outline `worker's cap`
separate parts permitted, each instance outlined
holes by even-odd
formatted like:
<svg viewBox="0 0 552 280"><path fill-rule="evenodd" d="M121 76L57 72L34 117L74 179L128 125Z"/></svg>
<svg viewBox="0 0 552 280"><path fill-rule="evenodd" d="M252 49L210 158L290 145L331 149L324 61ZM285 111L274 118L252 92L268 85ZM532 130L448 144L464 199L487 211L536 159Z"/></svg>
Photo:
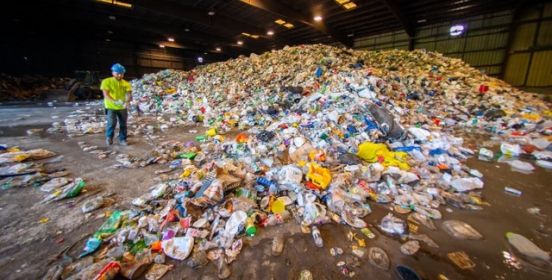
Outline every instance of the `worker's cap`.
<svg viewBox="0 0 552 280"><path fill-rule="evenodd" d="M126 70L125 67L118 63L115 64L111 67L111 71L116 73L123 74L127 71Z"/></svg>

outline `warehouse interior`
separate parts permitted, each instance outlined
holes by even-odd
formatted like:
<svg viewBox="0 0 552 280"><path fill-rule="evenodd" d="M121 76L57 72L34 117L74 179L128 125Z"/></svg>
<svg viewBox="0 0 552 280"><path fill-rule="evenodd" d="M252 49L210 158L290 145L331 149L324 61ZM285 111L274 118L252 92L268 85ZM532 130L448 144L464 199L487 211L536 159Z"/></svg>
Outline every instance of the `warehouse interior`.
<svg viewBox="0 0 552 280"><path fill-rule="evenodd" d="M552 2L543 0L371 0L44 0L12 3L0 10L0 265L0 279L359 279L548 279L552 269L552 108Z"/></svg>

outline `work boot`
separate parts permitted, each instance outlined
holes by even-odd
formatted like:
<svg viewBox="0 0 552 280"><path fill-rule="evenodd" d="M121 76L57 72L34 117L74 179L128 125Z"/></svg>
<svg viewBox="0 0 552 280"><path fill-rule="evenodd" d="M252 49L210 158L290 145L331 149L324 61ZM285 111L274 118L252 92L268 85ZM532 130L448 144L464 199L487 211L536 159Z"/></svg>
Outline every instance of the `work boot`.
<svg viewBox="0 0 552 280"><path fill-rule="evenodd" d="M120 145L123 146L128 146L128 142L125 140L121 141L120 140Z"/></svg>
<svg viewBox="0 0 552 280"><path fill-rule="evenodd" d="M113 140L109 138L106 138L106 144L107 146L111 146L113 144Z"/></svg>

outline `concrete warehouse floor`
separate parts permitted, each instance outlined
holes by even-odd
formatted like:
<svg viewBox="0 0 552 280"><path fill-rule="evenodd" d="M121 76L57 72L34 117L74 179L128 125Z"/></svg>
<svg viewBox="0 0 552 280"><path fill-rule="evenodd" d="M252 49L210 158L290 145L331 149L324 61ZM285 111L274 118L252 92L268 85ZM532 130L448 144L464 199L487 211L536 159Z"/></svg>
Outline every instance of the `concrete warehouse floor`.
<svg viewBox="0 0 552 280"><path fill-rule="evenodd" d="M94 155L82 151L77 143L81 141L100 146L104 146L104 136L100 134L69 138L61 134L24 135L27 128L47 128L52 121L59 121L76 108L71 105L58 107L18 106L0 107L0 143L19 146L24 149L45 148L63 156L62 162L47 164L48 169L66 168L73 177L83 177L87 182L87 192L73 199L47 204L38 204L44 194L33 187L0 190L0 279L39 279L64 249L71 246L66 256L75 257L82 248L86 238L105 220L103 213L116 208L124 209L132 199L145 192L160 176L153 172L167 167L157 164L135 169L113 169L114 158L100 160ZM491 204L480 211L459 210L448 206L439 208L446 219L455 219L467 222L485 236L483 240L458 240L450 238L440 227L441 221L436 222L438 231L431 231L421 225L418 231L431 237L440 247L432 248L421 242L422 248L415 256L406 256L400 253L401 240L387 236L377 229L382 217L389 212L388 206L369 202L374 211L365 218L378 237L372 240L365 237L367 247L378 246L388 253L392 267L399 264L409 265L426 279L437 279L440 273L451 279L550 279L548 275L524 268L517 269L507 264L502 254L509 249L504 234L511 231L524 235L545 250L552 248L552 203L551 174L539 167L530 175L511 171L508 164L482 161L472 157L466 164L484 173L484 198ZM321 227L325 248L316 248L311 235L302 233L297 223L291 219L287 224L263 229L254 238L245 238L245 247L232 266L232 279L296 279L304 268L310 270L316 279L345 279L336 263L351 257L351 245L357 244L347 240L347 233L352 230L361 236L360 232L344 225L328 224ZM176 266L162 279L217 279L217 270L215 264L194 270L180 262L168 261ZM351 269L356 272L355 279L395 279L394 272L381 270L369 264L366 255L360 259L360 266ZM82 201L99 193L114 193L115 204L95 211L90 215L83 214L80 209ZM448 252L465 251L477 265L472 271L459 270L447 257ZM115 150L138 154L145 153L153 148L143 137L131 137L129 147L112 146ZM271 238L276 234L285 234L284 253L278 257L270 256ZM197 135L188 133L189 128L175 128L164 132L165 139L191 140ZM465 139L473 149L486 136L464 133ZM503 192L504 186L511 186L524 191L520 197L511 196ZM329 251L330 247L342 247L345 253L338 257L332 257ZM527 208L540 207L540 215L529 214ZM48 218L48 222L40 223L42 218ZM198 133L205 131L198 127Z"/></svg>

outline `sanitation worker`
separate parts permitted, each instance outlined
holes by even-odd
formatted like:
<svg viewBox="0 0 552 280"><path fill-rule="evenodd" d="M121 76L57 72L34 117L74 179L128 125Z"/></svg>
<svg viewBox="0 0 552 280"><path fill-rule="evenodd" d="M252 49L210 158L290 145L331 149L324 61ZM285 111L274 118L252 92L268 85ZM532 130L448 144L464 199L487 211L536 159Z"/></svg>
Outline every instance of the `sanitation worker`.
<svg viewBox="0 0 552 280"><path fill-rule="evenodd" d="M106 133L106 145L112 145L116 127L119 121L119 144L123 146L128 145L127 138L127 118L128 114L127 109L129 106L131 99L131 86L129 82L123 79L126 71L124 67L121 64L117 63L111 67L112 77L107 78L102 81L100 89L103 91L105 111L107 116Z"/></svg>

